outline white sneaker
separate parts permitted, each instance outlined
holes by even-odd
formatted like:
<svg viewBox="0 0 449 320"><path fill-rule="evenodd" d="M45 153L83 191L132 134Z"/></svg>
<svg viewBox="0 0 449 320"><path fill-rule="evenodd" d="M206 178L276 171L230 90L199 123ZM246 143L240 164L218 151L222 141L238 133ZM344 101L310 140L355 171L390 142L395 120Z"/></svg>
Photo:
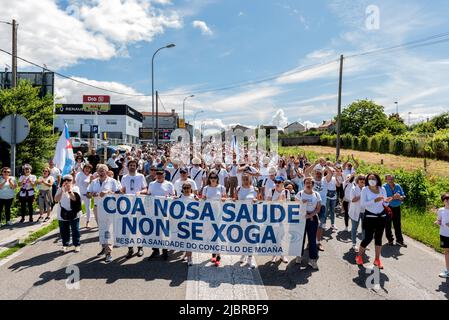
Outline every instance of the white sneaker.
<svg viewBox="0 0 449 320"><path fill-rule="evenodd" d="M112 262L112 255L111 254L107 254L105 260L106 263L108 263Z"/></svg>
<svg viewBox="0 0 449 320"><path fill-rule="evenodd" d="M287 264L289 261L286 257L282 256L281 255L281 259L283 263Z"/></svg>
<svg viewBox="0 0 449 320"><path fill-rule="evenodd" d="M296 257L296 261L295 259L296 264L301 264L302 262L302 257L298 257L300 256Z"/></svg>
<svg viewBox="0 0 449 320"><path fill-rule="evenodd" d="M67 253L68 249L68 247L63 246L61 250L61 253Z"/></svg>
<svg viewBox="0 0 449 320"><path fill-rule="evenodd" d="M337 225L332 225L332 229L333 231L337 231L339 229L335 226Z"/></svg>
<svg viewBox="0 0 449 320"><path fill-rule="evenodd" d="M355 244L354 245L353 243L352 248L355 252L358 252L358 246Z"/></svg>
<svg viewBox="0 0 449 320"><path fill-rule="evenodd" d="M447 270L444 271L439 274L440 279L441 278L443 278L448 279L449 277L449 271Z"/></svg>
<svg viewBox="0 0 449 320"><path fill-rule="evenodd" d="M271 261L271 263L276 263L277 259L276 255L275 257L274 255Z"/></svg>
<svg viewBox="0 0 449 320"><path fill-rule="evenodd" d="M241 264L245 263L246 259L246 256L244 255L242 255L240 259L240 264Z"/></svg>
<svg viewBox="0 0 449 320"><path fill-rule="evenodd" d="M250 269L255 269L256 266L253 260L253 257L249 256L247 261L247 265L248 265Z"/></svg>
<svg viewBox="0 0 449 320"><path fill-rule="evenodd" d="M309 259L308 265L314 269L314 270L318 270L317 260L311 259L310 261Z"/></svg>
<svg viewBox="0 0 449 320"><path fill-rule="evenodd" d="M193 266L193 264L192 257L187 257L187 262L189 267L192 266Z"/></svg>
<svg viewBox="0 0 449 320"><path fill-rule="evenodd" d="M344 231L347 232L349 232L349 228L347 227L345 227Z"/></svg>
<svg viewBox="0 0 449 320"><path fill-rule="evenodd" d="M75 252L78 253L80 252L80 247L78 246L76 247L75 248Z"/></svg>

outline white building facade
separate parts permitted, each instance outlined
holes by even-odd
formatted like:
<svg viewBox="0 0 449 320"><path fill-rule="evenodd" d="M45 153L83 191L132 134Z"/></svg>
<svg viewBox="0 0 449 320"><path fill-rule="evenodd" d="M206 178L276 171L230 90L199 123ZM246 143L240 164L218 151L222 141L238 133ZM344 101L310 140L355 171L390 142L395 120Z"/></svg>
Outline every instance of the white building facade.
<svg viewBox="0 0 449 320"><path fill-rule="evenodd" d="M103 139L105 132L108 140L126 144L135 144L139 143L139 134L143 121L143 117L141 113L127 105L111 105L111 110L108 112L96 114L85 112L82 105L66 104L61 107L56 109L55 129L61 132L64 127L64 123L67 123L71 137L79 137L83 139L91 138L92 131L91 130L92 126L98 125L99 137Z"/></svg>

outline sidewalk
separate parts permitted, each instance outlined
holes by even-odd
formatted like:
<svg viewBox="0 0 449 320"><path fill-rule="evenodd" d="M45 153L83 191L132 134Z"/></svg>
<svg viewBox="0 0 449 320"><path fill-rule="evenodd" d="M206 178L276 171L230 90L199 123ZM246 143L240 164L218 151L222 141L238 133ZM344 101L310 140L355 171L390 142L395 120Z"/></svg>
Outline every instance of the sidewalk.
<svg viewBox="0 0 449 320"><path fill-rule="evenodd" d="M52 212L50 220L44 223L42 218L41 222L36 222L39 216L39 212L36 212L33 217L34 222L30 223L27 216L24 223L18 223L21 219L20 217L13 220L13 226L2 225L0 229L0 253L10 248L23 241L27 238L33 233L49 225L57 216Z"/></svg>

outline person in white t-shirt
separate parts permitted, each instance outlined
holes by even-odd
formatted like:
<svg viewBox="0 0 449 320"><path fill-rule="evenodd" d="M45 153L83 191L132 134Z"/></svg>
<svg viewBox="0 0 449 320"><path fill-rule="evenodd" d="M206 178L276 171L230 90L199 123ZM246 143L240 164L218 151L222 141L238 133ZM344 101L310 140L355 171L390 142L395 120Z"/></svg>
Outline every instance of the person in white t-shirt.
<svg viewBox="0 0 449 320"><path fill-rule="evenodd" d="M21 206L21 218L20 223L24 223L26 212L29 216L29 222L33 222L33 216L34 188L37 181L37 177L31 174L32 170L32 166L27 164L22 167L24 172L22 176L20 176L18 181L19 183L20 191L19 195L19 199Z"/></svg>
<svg viewBox="0 0 449 320"><path fill-rule="evenodd" d="M361 194L362 190L365 186L365 182L366 178L364 175L359 175L351 185L347 186L347 190L350 188L349 202L348 211L348 216L350 217L352 225L351 234L353 249L356 253L358 251L357 242L357 231L360 223L363 217L364 209L361 205ZM362 227L362 240L364 237L364 232Z"/></svg>
<svg viewBox="0 0 449 320"><path fill-rule="evenodd" d="M238 176L237 178L238 173L238 169L239 167L236 160L234 159L231 165L228 166L229 178L229 184L227 188L227 192L231 198L234 198L236 190L238 186Z"/></svg>
<svg viewBox="0 0 449 320"><path fill-rule="evenodd" d="M156 171L156 180L150 183L148 187L148 195L156 197L175 197L175 190L174 185L170 182L165 180L165 171L163 167L158 167ZM154 247L153 252L149 258L149 261L156 257L160 255L160 250ZM163 259L168 261L168 250L163 248Z"/></svg>
<svg viewBox="0 0 449 320"><path fill-rule="evenodd" d="M228 179L229 175L226 169L224 167L223 169L222 161L218 159L216 160L215 161L215 168L211 170L211 172L215 172L218 175L219 179L219 184L223 186L226 186L228 182Z"/></svg>
<svg viewBox="0 0 449 320"><path fill-rule="evenodd" d="M108 176L108 167L104 164L99 164L97 167L97 172L98 176L89 186L87 190L88 194L87 195L89 199L94 198L94 212L95 218L99 227L100 243L103 249L98 255L99 256L106 255L105 260L106 264L112 262L113 236L113 219L109 214L105 213L99 215L98 208L102 203L103 199L108 195L120 192L120 188L115 179Z"/></svg>
<svg viewBox="0 0 449 320"><path fill-rule="evenodd" d="M317 271L318 267L317 263L318 255L317 235L319 224L318 213L320 213L322 200L321 196L319 192L314 191L315 180L309 176L304 179L304 190L300 191L296 196L296 199L302 204L300 205L306 204L306 224L305 229L304 240L302 246L302 252L304 251L305 239L307 235L309 247L309 260L308 265ZM296 257L296 264L302 264L302 257Z"/></svg>
<svg viewBox="0 0 449 320"><path fill-rule="evenodd" d="M285 179L281 176L275 177L274 181L276 186L268 192L269 196L265 199L268 201L283 202L290 201L290 193L284 186ZM287 258L281 254L280 259L282 262L287 264L289 262ZM272 263L276 263L278 259L278 256L273 256L271 262Z"/></svg>
<svg viewBox="0 0 449 320"><path fill-rule="evenodd" d="M219 184L219 177L216 172L212 171L209 175L207 181L207 185L203 189L202 194L202 198L204 201L209 200L219 200L226 201L226 188L222 185ZM215 266L219 267L221 262L221 255L217 253L212 254L211 262L215 264Z"/></svg>
<svg viewBox="0 0 449 320"><path fill-rule="evenodd" d="M184 202L188 203L189 201L198 200L194 194L193 193L192 186L188 183L184 183L182 187L182 193L179 197L178 199ZM193 266L192 253L191 251L186 251L185 254L184 261L187 261L189 267Z"/></svg>
<svg viewBox="0 0 449 320"><path fill-rule="evenodd" d="M85 164L82 171L78 173L75 178L75 185L79 188L80 192L81 200L85 207L86 213L86 228L89 228L89 225L92 211L91 204L91 199L87 198L88 188L90 184L94 179L93 175L91 174L93 167L89 164Z"/></svg>
<svg viewBox="0 0 449 320"><path fill-rule="evenodd" d="M47 222L50 218L51 207L53 202L52 189L54 182L54 178L50 174L50 168L48 167L43 170L42 176L39 177L37 181L37 188L39 192L38 197L39 213L40 215L37 221L41 221L43 219L43 215L46 214L44 222Z"/></svg>
<svg viewBox="0 0 449 320"><path fill-rule="evenodd" d="M246 173L242 175L242 186L238 187L236 196L234 200L247 200L255 202L258 200L258 189L251 184L251 179L252 177ZM248 265L250 269L254 269L256 266L252 255L248 256L242 255L240 260L241 266ZM246 265L245 263L246 260Z"/></svg>
<svg viewBox="0 0 449 320"><path fill-rule="evenodd" d="M440 244L441 248L445 250L445 256L446 270L439 274L439 277L447 279L449 278L449 193L445 193L440 197L444 204L444 207L438 210L438 218L435 223L440 226Z"/></svg>
<svg viewBox="0 0 449 320"><path fill-rule="evenodd" d="M194 180L199 191L202 190L203 186L204 186L207 175L206 176L206 171L200 166L201 164L201 159L197 158L193 158L192 161L192 166L190 169L190 178Z"/></svg>
<svg viewBox="0 0 449 320"><path fill-rule="evenodd" d="M269 168L269 174L267 178L262 181L261 188L263 190L259 190L259 193L262 198L263 199L267 199L270 195L271 190L275 188L276 187L275 180L274 182L276 175L277 171L274 167L270 167L272 168Z"/></svg>
<svg viewBox="0 0 449 320"><path fill-rule="evenodd" d="M147 185L146 180L143 174L137 172L138 166L138 162L134 160L128 161L128 170L129 174L124 176L121 182L121 190L120 190L122 194L134 195L138 195L147 193ZM128 252L126 256L126 260L132 258L134 254L134 249L132 246L128 248ZM144 254L143 247L138 246L137 257L142 257Z"/></svg>
<svg viewBox="0 0 449 320"><path fill-rule="evenodd" d="M355 175L357 170L359 166L359 164L354 157L354 155L351 155L351 157L354 163L354 166L350 161L349 155L347 159L347 160L343 165L343 175L346 180L346 177L351 175Z"/></svg>
<svg viewBox="0 0 449 320"><path fill-rule="evenodd" d="M242 175L245 174L249 175L252 180L253 177L257 177L259 174L258 170L249 164L242 162L237 170L237 172L238 186L241 187L242 185Z"/></svg>
<svg viewBox="0 0 449 320"><path fill-rule="evenodd" d="M197 186L194 180L188 177L188 174L189 170L185 167L183 167L179 169L180 175L180 177L174 184L176 195L179 196L182 194L182 185L185 183L190 183L195 194L199 193L198 192Z"/></svg>

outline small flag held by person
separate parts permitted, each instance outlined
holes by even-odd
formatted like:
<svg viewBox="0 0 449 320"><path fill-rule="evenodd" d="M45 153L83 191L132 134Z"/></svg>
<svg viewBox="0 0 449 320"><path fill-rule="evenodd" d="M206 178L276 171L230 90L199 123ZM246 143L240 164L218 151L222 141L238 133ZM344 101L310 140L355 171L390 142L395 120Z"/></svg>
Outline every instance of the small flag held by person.
<svg viewBox="0 0 449 320"><path fill-rule="evenodd" d="M61 170L63 176L71 173L73 167L75 163L72 142L71 144L69 131L67 123L65 123L64 129L62 134L57 144L56 149L54 160L54 163L57 168Z"/></svg>

